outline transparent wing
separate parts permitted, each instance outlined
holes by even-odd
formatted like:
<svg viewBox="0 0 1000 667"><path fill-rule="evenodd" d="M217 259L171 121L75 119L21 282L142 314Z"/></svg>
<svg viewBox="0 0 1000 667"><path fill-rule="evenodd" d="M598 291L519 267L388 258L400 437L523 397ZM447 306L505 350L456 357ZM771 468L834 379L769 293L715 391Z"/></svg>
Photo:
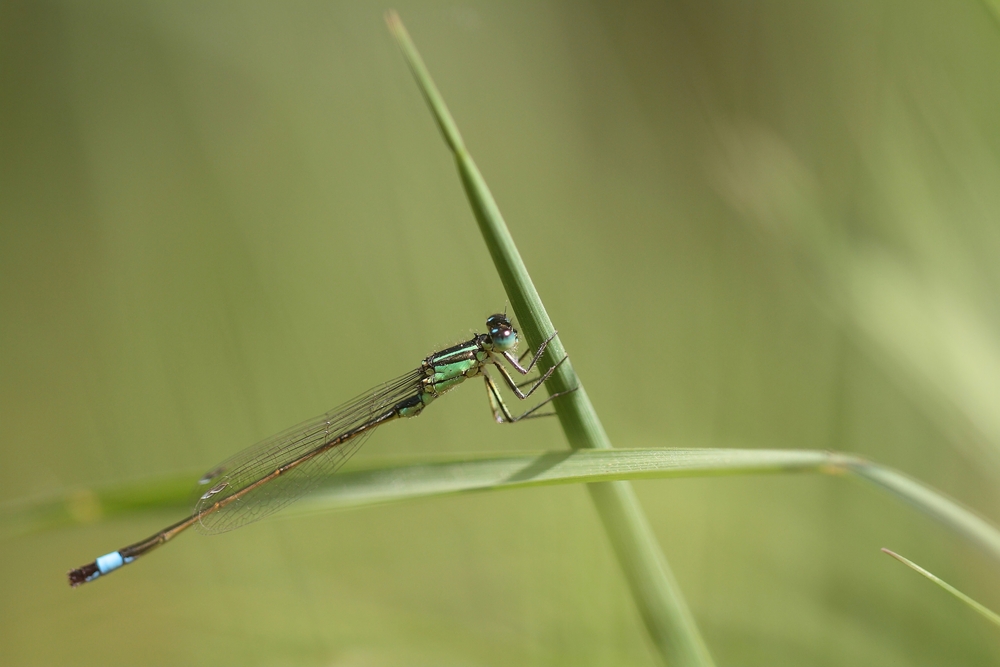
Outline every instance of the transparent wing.
<svg viewBox="0 0 1000 667"><path fill-rule="evenodd" d="M200 497L194 508L201 532L221 533L260 519L280 509L309 491L319 479L334 473L363 443L374 429L368 429L318 454L314 454L338 438L383 415L404 398L415 395L420 390L421 370L417 369L377 387L318 417L300 424L273 436L231 457L205 474L199 482ZM304 458L303 462L275 477L274 471Z"/></svg>

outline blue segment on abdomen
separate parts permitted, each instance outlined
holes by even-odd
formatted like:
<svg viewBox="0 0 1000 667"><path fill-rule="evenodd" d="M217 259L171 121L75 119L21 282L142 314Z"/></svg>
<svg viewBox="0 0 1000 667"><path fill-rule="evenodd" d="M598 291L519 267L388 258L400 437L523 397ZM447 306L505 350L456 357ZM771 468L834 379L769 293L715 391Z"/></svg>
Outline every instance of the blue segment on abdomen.
<svg viewBox="0 0 1000 667"><path fill-rule="evenodd" d="M124 565L126 561L123 558L120 553L116 551L100 557L96 559L96 564L100 573L102 574L106 574Z"/></svg>

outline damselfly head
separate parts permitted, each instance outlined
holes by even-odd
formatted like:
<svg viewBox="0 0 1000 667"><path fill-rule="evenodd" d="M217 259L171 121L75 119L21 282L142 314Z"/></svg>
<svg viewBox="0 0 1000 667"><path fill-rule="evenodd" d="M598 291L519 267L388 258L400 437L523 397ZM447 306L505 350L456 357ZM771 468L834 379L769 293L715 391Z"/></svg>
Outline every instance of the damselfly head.
<svg viewBox="0 0 1000 667"><path fill-rule="evenodd" d="M505 314L494 314L489 317L486 322L488 331L488 335L492 343L494 350L501 351L513 349L517 345L518 341L517 332Z"/></svg>

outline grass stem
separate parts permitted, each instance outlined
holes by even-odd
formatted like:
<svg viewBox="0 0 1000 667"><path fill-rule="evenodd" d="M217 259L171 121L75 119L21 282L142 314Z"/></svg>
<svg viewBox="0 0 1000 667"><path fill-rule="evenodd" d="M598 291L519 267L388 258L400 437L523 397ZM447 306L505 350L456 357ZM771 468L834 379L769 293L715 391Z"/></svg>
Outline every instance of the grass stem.
<svg viewBox="0 0 1000 667"><path fill-rule="evenodd" d="M676 580L656 540L631 485L626 481L589 484L588 489L625 576L653 644L666 664L709 666L713 662ZM509 298L520 327L533 350L555 330L487 184L465 146L458 128L419 54L397 14L390 11L386 16L387 23L401 49L412 72L456 161L459 174L485 241ZM576 388L574 392L555 400L555 409L570 446L575 449L611 449L611 444L582 384L567 359L548 382L551 393ZM540 365L545 371L566 354L557 335L549 345Z"/></svg>

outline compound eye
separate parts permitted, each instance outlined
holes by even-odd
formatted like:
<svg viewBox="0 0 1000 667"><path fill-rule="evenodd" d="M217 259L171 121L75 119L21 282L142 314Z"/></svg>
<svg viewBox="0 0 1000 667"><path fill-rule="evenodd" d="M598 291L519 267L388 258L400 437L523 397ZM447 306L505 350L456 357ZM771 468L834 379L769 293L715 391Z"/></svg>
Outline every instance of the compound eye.
<svg viewBox="0 0 1000 667"><path fill-rule="evenodd" d="M513 346L516 342L516 335L512 328L504 327L491 330L490 336L495 347L500 350L506 350Z"/></svg>

